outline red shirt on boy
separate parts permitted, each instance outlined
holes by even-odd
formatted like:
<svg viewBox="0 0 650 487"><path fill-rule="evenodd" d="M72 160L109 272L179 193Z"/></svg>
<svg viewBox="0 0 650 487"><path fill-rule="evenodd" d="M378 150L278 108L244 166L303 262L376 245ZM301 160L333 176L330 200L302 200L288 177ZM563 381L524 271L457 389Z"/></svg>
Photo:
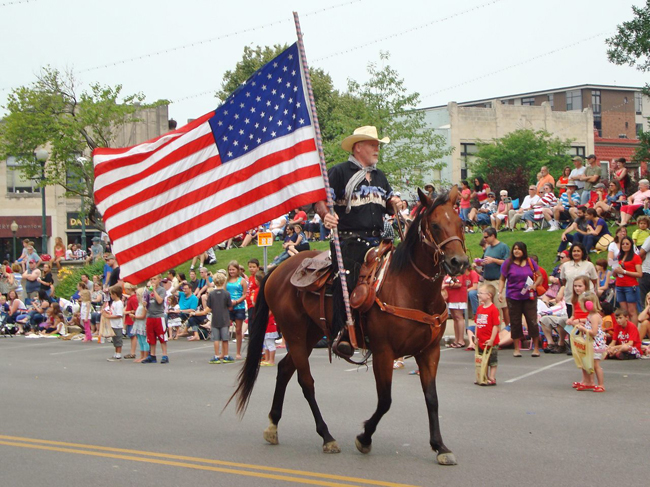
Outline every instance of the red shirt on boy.
<svg viewBox="0 0 650 487"><path fill-rule="evenodd" d="M621 326L618 322L614 323L612 339L612 345L619 345L633 341L632 345L640 354L641 350L641 340L638 329L632 322L628 321L625 328Z"/></svg>
<svg viewBox="0 0 650 487"><path fill-rule="evenodd" d="M257 296L259 289L257 282L254 275L250 275L248 279L248 286L246 296L245 298L248 309L254 308L256 302Z"/></svg>
<svg viewBox="0 0 650 487"><path fill-rule="evenodd" d="M481 348L485 348L485 343L491 339L492 335L492 331L494 327L499 327L500 321L499 311L493 303L492 303L485 307L481 304L477 309L475 317L476 331L476 337ZM497 331L494 341L494 346L499 345L499 335Z"/></svg>

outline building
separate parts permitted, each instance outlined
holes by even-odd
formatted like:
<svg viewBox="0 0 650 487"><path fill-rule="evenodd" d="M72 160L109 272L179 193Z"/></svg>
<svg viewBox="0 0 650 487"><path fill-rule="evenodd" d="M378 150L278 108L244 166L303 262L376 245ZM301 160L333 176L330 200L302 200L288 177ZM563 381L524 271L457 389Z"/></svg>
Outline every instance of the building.
<svg viewBox="0 0 650 487"><path fill-rule="evenodd" d="M487 142L504 136L511 132L521 129L544 130L563 139L572 139L571 154L583 156L594 151L593 117L590 109L567 112L555 112L547 101L540 106L516 105L493 103L490 107L482 106L465 106L452 101L447 106L425 109L427 123L446 139L449 146L453 148L452 154L443 158L444 166L442 170L432 175L432 180L456 183L463 179L467 179L471 171L470 166L477 149L477 141Z"/></svg>
<svg viewBox="0 0 650 487"><path fill-rule="evenodd" d="M636 135L641 131L647 131L650 114L650 98L643 94L641 87L621 87L610 85L586 84L457 103L424 109L428 123L446 138L454 153L444 161L447 167L432 176L433 179L456 183L468 177L470 171L468 166L476 149L476 140L487 141L501 137L517 129L528 128L535 130L544 130L563 139L573 139L571 154L583 156L594 153L605 170L616 158L623 157L631 161L639 143ZM645 172L645 163L641 162L641 170Z"/></svg>
<svg viewBox="0 0 650 487"><path fill-rule="evenodd" d="M42 236L42 210L41 189L36 181L24 178L16 166L16 158L10 157L6 160L0 162L0 260L13 258L13 235L10 224L15 221L19 227L16 233L18 255L22 250L21 240L27 238L34 240L37 251L40 255ZM46 212L46 234L48 238L48 253L53 253L54 237L62 237L64 244L81 242L82 224L79 215L83 213L80 199L65 197L63 188L59 186L49 186L45 188ZM142 109L136 114L141 121L126 125L117 132L113 147L124 147L135 145L164 134L169 130L168 105ZM92 236L99 235L99 230L90 227L90 222L86 219L86 233L88 247Z"/></svg>

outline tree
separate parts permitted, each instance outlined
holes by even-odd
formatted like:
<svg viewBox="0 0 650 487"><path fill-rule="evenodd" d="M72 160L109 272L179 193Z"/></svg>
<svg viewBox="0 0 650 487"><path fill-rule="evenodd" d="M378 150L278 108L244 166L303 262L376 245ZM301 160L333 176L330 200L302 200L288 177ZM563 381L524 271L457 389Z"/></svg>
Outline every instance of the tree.
<svg viewBox="0 0 650 487"><path fill-rule="evenodd" d="M514 197L527 194L527 187L530 183L537 184L536 176L542 166L547 166L551 174L558 178L561 174L563 168L572 161L569 153L571 141L558 138L545 131L535 131L528 129L519 129L491 142L479 141L477 147L476 160L471 164L473 174L484 178L493 190L505 189Z"/></svg>
<svg viewBox="0 0 650 487"><path fill-rule="evenodd" d="M409 93L403 80L396 71L387 64L382 69L375 63L369 63L367 70L371 78L362 84L350 79L348 83L348 91L352 99L349 104L339 107L347 117L348 123L346 133L350 133L359 125L375 125L381 136L389 136L393 142L381 148L380 160L381 168L385 172L396 188L404 190L408 187L422 186L426 175L436 169L441 169L443 165L440 158L451 153L444 138L427 125L424 111L415 109L421 100L418 92ZM391 55L387 52L380 52L380 62L388 61Z"/></svg>
<svg viewBox="0 0 650 487"><path fill-rule="evenodd" d="M622 24L617 26L617 34L605 40L609 47L607 54L609 61L617 65L623 65L636 66L637 69L643 72L650 70L650 0L646 0L646 7L640 7L632 6L632 8L635 18Z"/></svg>
<svg viewBox="0 0 650 487"><path fill-rule="evenodd" d="M9 112L0 125L0 157L15 156L20 162L19 168L27 178L41 179L43 168L33 155L38 147L47 147L50 154L40 186L61 185L66 191L66 195L81 197L92 219L96 224L93 194L94 170L89 156L96 147L110 147L115 138L115 134L126 124L139 121L136 114L137 110L169 102L162 100L150 105L143 104L145 96L140 93L122 96L122 85L111 87L95 83L90 85L90 91L80 91L72 71L63 73L51 67L44 67L33 84L12 90L4 107Z"/></svg>
<svg viewBox="0 0 650 487"><path fill-rule="evenodd" d="M650 0L646 0L646 4L644 8L632 6L635 18L617 26L617 35L606 40L609 47L607 53L609 61L617 65L622 65L626 64L644 72L650 71ZM634 158L638 161L650 161L650 132L643 132L639 135L640 145L635 154ZM644 95L650 96L650 86L647 82L643 90Z"/></svg>

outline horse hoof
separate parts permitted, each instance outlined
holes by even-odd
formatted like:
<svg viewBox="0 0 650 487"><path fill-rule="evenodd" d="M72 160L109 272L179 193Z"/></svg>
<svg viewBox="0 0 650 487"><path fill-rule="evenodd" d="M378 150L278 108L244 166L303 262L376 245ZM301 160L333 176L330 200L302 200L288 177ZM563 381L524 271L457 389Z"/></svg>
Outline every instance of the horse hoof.
<svg viewBox="0 0 650 487"><path fill-rule="evenodd" d="M370 453L372 448L371 444L366 446L362 444L358 438L355 438L355 445L357 448L361 453L366 454Z"/></svg>
<svg viewBox="0 0 650 487"><path fill-rule="evenodd" d="M323 447L323 452L326 453L339 453L341 452L340 447L339 447L337 442L335 440L324 444Z"/></svg>
<svg viewBox="0 0 650 487"><path fill-rule="evenodd" d="M265 440L269 443L273 445L277 445L279 443L278 438L277 430L277 426L273 425L271 425L264 431L263 435Z"/></svg>
<svg viewBox="0 0 650 487"><path fill-rule="evenodd" d="M441 453L437 455L437 460L440 465L457 465L457 460L456 462L455 456L452 452L449 452L445 453Z"/></svg>

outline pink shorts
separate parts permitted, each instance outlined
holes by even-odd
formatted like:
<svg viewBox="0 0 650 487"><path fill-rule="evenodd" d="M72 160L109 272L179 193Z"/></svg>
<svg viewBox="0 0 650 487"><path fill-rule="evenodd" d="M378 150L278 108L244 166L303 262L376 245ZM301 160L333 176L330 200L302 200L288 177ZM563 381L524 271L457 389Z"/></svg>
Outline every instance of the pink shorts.
<svg viewBox="0 0 650 487"><path fill-rule="evenodd" d="M147 343L150 345L155 345L157 340L161 343L167 342L165 319L161 317L159 318L155 318L147 318L146 321Z"/></svg>

